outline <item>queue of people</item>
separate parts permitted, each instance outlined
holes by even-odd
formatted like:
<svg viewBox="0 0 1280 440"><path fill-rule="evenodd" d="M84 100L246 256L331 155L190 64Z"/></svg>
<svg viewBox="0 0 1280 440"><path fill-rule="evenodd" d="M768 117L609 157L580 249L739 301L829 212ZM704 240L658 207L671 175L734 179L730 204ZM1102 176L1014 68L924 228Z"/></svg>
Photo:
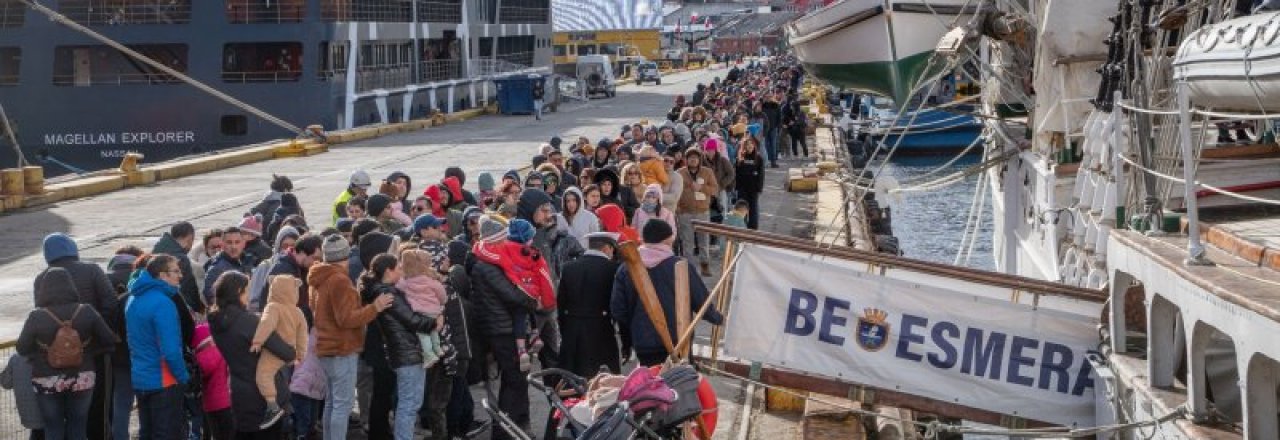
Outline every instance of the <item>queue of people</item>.
<svg viewBox="0 0 1280 440"><path fill-rule="evenodd" d="M524 429L531 430L527 375L536 368L559 367L588 378L603 370L617 374L633 358L645 366L662 363L669 355L638 301L632 273L620 261L620 242L638 241L640 258L667 313L675 309L676 278L687 278L693 313L707 300L711 260L720 248L692 228L694 220L711 220L748 228L758 227L766 164L777 165L777 132L798 117L770 112L793 107L801 70L782 60L731 70L731 79L700 85L690 100L680 95L661 125L643 121L623 127L618 136L593 141L583 137L567 145L558 137L537 148L529 173L480 174L476 194L466 189L467 174L451 166L437 182L415 189L410 176L398 171L376 181L365 170L354 171L327 213L304 214L289 177L271 175L268 192L236 223L198 233L190 222L175 223L148 252L136 246L120 247L105 268L80 260L75 241L63 233L49 234L42 245L48 268L35 279L34 304L5 375L11 378L22 420L36 439L130 438L130 420L137 412L137 439L344 439L356 428L371 438L412 439L425 432L430 439L473 438L487 429L471 397L470 386L497 384L497 407ZM718 325L723 318L712 308L703 319ZM492 438L508 438L503 430L491 429Z"/></svg>

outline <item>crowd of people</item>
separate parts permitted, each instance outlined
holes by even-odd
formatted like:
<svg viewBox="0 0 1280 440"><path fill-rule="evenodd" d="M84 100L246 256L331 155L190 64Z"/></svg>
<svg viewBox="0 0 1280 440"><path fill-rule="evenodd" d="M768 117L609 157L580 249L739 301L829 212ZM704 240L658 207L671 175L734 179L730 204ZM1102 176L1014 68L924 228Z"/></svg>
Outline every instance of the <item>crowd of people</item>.
<svg viewBox="0 0 1280 440"><path fill-rule="evenodd" d="M792 132L792 155L806 155L803 114L795 97L803 73L788 60L734 66L723 79L700 85L690 97L679 96L661 124L639 121L596 143L583 136L567 146L559 137L539 147L527 173L479 174L477 193L466 190L467 174L451 166L437 182L416 188L410 175L396 171L375 182L366 171L356 170L327 213L304 213L288 176L272 176L267 194L235 224L198 233L190 222L177 222L147 251L135 246L122 246L104 267L81 260L75 241L61 232L45 236L42 250L49 267L34 279L34 304L3 377L16 394L20 418L36 439L128 439L135 408L140 439L345 439L353 423L370 438L412 439L424 430L430 439L470 438L487 430L469 391L472 384L498 382L497 407L525 430L531 429L528 375L535 368L558 367L588 378L603 370L616 373L633 358L644 366L660 364L670 356L639 300L628 266L620 263L620 242L639 241L639 255L666 314L674 313L677 278L686 278L693 313L706 301L710 262L720 247L692 227L694 219L757 228L766 166L777 166L782 132ZM722 318L713 307L703 319L718 325ZM490 429L494 438L508 437L502 429ZM668 334L679 334L670 316Z"/></svg>

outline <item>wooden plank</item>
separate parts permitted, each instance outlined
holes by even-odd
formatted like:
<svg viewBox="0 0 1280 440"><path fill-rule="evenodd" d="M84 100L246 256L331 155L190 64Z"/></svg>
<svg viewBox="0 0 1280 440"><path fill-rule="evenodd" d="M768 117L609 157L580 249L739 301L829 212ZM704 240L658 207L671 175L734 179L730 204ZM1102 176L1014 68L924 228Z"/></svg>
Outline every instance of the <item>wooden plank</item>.
<svg viewBox="0 0 1280 440"><path fill-rule="evenodd" d="M809 375L794 371L768 367L761 367L759 382L769 385L807 391L819 394L852 399L871 404L892 406L987 424L1000 426L1014 417L995 412L913 395L890 389L886 389L868 385ZM748 377L751 372L751 365L722 360L712 365L716 368L734 375ZM1059 426L1048 422L1018 418L1026 423L1021 427L1032 428L1041 428ZM693 358L703 361L707 359L696 356Z"/></svg>
<svg viewBox="0 0 1280 440"><path fill-rule="evenodd" d="M934 262L860 250L844 246L820 245L812 241L779 234L728 227L718 224L694 220L694 231L711 234L746 243L751 243L842 259L898 268L975 283L1047 295L1052 295L1100 303L1107 301L1108 293L1100 289L1089 289L1026 277L976 269L939 264Z"/></svg>

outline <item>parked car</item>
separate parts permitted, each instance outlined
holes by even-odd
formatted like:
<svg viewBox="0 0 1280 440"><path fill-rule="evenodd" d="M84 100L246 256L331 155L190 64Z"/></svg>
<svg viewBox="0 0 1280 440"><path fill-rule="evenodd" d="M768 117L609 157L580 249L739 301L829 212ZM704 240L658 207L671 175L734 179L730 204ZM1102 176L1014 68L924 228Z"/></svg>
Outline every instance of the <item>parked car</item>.
<svg viewBox="0 0 1280 440"><path fill-rule="evenodd" d="M636 84L642 84L649 81L653 81L655 85L660 85L662 81L662 76L657 63L650 61L646 62L642 62L637 65Z"/></svg>
<svg viewBox="0 0 1280 440"><path fill-rule="evenodd" d="M607 97L612 97L616 95L616 81L610 59L607 55L582 55L577 57L577 78L584 81L587 87L587 96L603 94Z"/></svg>

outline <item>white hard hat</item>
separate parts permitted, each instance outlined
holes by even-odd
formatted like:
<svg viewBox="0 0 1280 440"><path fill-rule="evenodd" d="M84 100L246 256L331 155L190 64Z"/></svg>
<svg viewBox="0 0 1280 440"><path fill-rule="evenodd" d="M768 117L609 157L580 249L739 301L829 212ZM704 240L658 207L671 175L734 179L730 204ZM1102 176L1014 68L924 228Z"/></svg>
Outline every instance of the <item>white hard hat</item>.
<svg viewBox="0 0 1280 440"><path fill-rule="evenodd" d="M371 180L367 173L363 170L356 170L351 174L350 179L350 184L354 186L361 186L366 187L371 186Z"/></svg>

